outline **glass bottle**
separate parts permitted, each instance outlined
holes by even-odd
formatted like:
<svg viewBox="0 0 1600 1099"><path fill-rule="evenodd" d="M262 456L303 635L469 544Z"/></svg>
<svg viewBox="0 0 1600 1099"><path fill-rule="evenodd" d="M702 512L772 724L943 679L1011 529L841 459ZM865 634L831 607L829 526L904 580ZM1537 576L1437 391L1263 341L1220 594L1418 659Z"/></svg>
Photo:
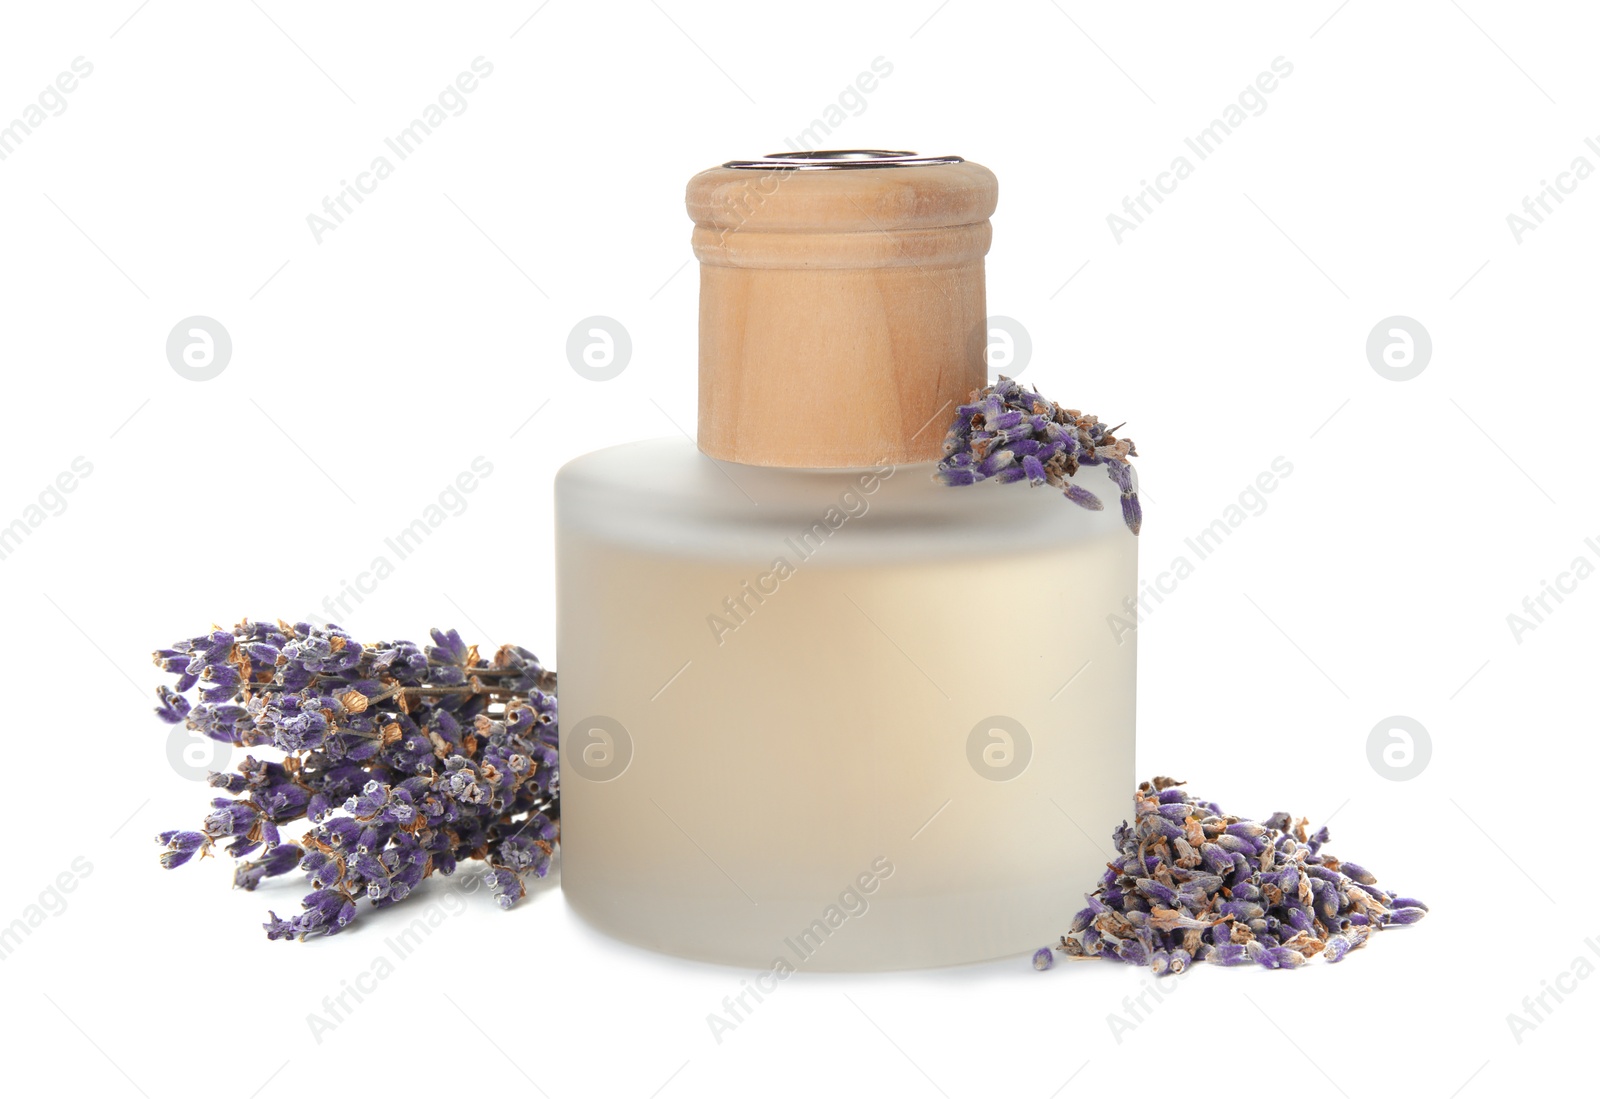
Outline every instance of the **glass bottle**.
<svg viewBox="0 0 1600 1099"><path fill-rule="evenodd" d="M677 438L612 447L571 461L556 477L558 644L562 714L563 893L585 920L618 938L673 954L773 971L890 969L941 965L1015 955L1055 941L1103 871L1111 828L1125 817L1134 781L1134 637L1112 626L1136 591L1136 543L1114 510L1095 513L1021 484L944 488L931 478L953 410L986 381L983 267L997 191L993 174L959 158L865 151L777 156L700 172L687 189L701 274L699 447Z"/></svg>

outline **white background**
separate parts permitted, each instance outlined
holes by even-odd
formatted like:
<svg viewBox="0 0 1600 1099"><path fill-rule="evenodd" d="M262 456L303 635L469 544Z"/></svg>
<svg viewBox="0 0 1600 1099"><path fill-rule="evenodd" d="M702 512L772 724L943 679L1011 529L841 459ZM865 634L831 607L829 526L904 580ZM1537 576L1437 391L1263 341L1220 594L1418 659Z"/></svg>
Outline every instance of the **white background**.
<svg viewBox="0 0 1600 1099"><path fill-rule="evenodd" d="M1 925L46 899L53 910L0 964L0 1048L10 1081L98 1096L367 1093L1077 1095L1134 1087L1263 1087L1305 1094L1492 1095L1549 1088L1573 1071L1600 1004L1600 982L1566 975L1600 930L1591 860L1595 626L1600 580L1589 578L1519 639L1506 617L1596 547L1593 306L1600 180L1586 180L1519 242L1506 218L1600 138L1595 14L1582 6L1457 3L1124 7L1041 1L697 5L686 0L433 6L124 2L7 6L0 20L0 123L18 116L79 56L94 72L0 163L1 524L19 518L78 456L93 470L0 564L7 771ZM785 147L881 56L893 69L827 143L961 153L1000 176L988 301L1029 330L1034 353L1022 376L1048 396L1130 425L1147 504L1141 570L1152 580L1279 455L1294 473L1140 625L1140 772L1176 774L1232 811L1334 817L1332 848L1434 906L1430 918L1332 966L1282 972L1201 969L1119 1042L1107 1020L1150 975L1102 963L1032 971L1024 958L939 973L792 979L719 1044L705 1020L751 973L667 960L607 940L577 922L553 887L506 915L477 896L318 1043L305 1018L369 967L399 923L366 915L349 935L304 945L264 941L264 909L296 910L298 874L251 894L229 891L226 859L161 872L151 834L197 824L210 792L169 765L147 652L220 621L317 614L478 455L494 466L468 503L340 622L362 637L420 636L432 624L553 653L551 476L567 457L616 441L693 430L696 289L681 188L697 169ZM320 244L306 219L480 55L494 73ZM1136 230L1117 240L1105 220L1280 56L1294 71ZM616 317L631 332L634 358L614 382L581 380L565 360L567 332L593 313ZM169 330L197 313L226 326L234 355L215 381L185 381L164 355ZM1372 327L1396 314L1426 326L1434 354L1414 381L1380 378L1364 351ZM1433 755L1420 777L1395 782L1368 763L1368 733L1397 713L1427 727ZM1518 1041L1506 1017L1559 978L1572 991ZM92 869L59 904L47 890L81 856Z"/></svg>

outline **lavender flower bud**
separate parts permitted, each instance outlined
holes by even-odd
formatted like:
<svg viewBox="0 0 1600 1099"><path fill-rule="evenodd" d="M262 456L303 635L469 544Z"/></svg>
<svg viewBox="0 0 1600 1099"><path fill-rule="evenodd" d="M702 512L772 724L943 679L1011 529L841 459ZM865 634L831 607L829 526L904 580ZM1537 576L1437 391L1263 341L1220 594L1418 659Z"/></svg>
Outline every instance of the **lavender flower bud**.
<svg viewBox="0 0 1600 1099"><path fill-rule="evenodd" d="M1130 938L1123 941L1117 948L1117 955L1124 961L1130 964L1143 965L1149 961L1149 951L1139 940Z"/></svg>
<svg viewBox="0 0 1600 1099"><path fill-rule="evenodd" d="M1375 885L1377 881L1376 876L1362 866L1345 860L1341 865L1342 872L1351 879L1363 885Z"/></svg>
<svg viewBox="0 0 1600 1099"><path fill-rule="evenodd" d="M1097 496L1080 486L1073 484L1068 484L1064 490L1064 494L1068 500L1086 509L1096 511L1103 510L1103 504Z"/></svg>
<svg viewBox="0 0 1600 1099"><path fill-rule="evenodd" d="M165 845L166 849L160 856L162 868L171 869L186 863L198 852L206 849L210 842L208 835L198 832L170 831L162 833L157 837L157 841Z"/></svg>
<svg viewBox="0 0 1600 1099"><path fill-rule="evenodd" d="M1142 507L1137 497L1130 493L1124 493L1120 499L1122 513L1125 524L1133 534L1138 535L1142 528Z"/></svg>
<svg viewBox="0 0 1600 1099"><path fill-rule="evenodd" d="M1212 963L1227 967L1245 964L1252 960L1248 954L1245 945L1228 942L1215 945L1208 959Z"/></svg>
<svg viewBox="0 0 1600 1099"><path fill-rule="evenodd" d="M1135 887L1141 895L1168 908L1174 907L1177 903L1177 893L1169 887L1151 878L1139 878L1135 883Z"/></svg>
<svg viewBox="0 0 1600 1099"><path fill-rule="evenodd" d="M216 807L204 820L204 829L207 835L214 837L244 835L251 830L257 820L257 810L246 802L230 802L225 799L218 799L213 803Z"/></svg>
<svg viewBox="0 0 1600 1099"><path fill-rule="evenodd" d="M1300 967L1306 960L1305 956L1290 948L1282 946L1272 946L1264 949L1259 960L1264 967L1275 969L1294 969Z"/></svg>
<svg viewBox="0 0 1600 1099"><path fill-rule="evenodd" d="M179 724L189 714L191 707L190 701L181 694L163 686L158 688L159 705L156 709L157 716L163 721L169 724Z"/></svg>
<svg viewBox="0 0 1600 1099"><path fill-rule="evenodd" d="M253 890L262 878L281 875L295 869L300 861L302 853L300 848L291 844L284 844L271 849L259 860L242 863L235 869L234 884L237 889Z"/></svg>

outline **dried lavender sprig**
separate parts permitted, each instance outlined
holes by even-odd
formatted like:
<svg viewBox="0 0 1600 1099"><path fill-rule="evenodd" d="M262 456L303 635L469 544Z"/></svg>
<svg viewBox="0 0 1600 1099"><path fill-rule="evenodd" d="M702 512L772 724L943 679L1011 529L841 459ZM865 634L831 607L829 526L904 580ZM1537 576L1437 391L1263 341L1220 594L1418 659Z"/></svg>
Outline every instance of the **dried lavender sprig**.
<svg viewBox="0 0 1600 1099"><path fill-rule="evenodd" d="M1428 910L1422 902L1379 887L1377 876L1361 866L1326 855L1327 827L1308 835L1306 819L1279 812L1260 822L1224 814L1216 803L1192 798L1176 780L1159 776L1136 790L1134 825L1124 822L1112 833L1117 855L1055 949L1073 958L1097 957L1150 966L1158 974L1182 972L1192 958L1224 966L1255 964L1272 969L1294 969L1320 952L1331 963L1363 945L1374 931L1419 922Z"/></svg>
<svg viewBox="0 0 1600 1099"><path fill-rule="evenodd" d="M224 840L236 860L235 886L246 889L300 866L312 888L300 914L267 922L269 938L297 938L336 933L354 919L363 896L377 908L398 903L432 872L450 874L463 859L486 860L491 893L508 909L525 893L524 876L546 874L559 834L556 680L528 650L505 645L487 662L454 631L432 631L433 645L424 648L405 641L360 645L339 628L245 622L230 631L217 629L155 653L156 664L179 676L175 689L160 688L157 716L233 745L270 747L284 753L282 761L260 761L249 755L235 773L212 773L209 784L237 797L216 797L200 831L161 833L163 867L179 867ZM281 841L280 826L305 817L313 823L299 845Z"/></svg>
<svg viewBox="0 0 1600 1099"><path fill-rule="evenodd" d="M1138 455L1132 440L1116 438L1113 429L1090 414L1064 408L1023 387L1014 380L1002 375L995 384L974 392L969 402L960 406L944 441L944 455L934 477L947 486L966 486L992 478L1002 483L1025 480L1032 486L1049 485L1062 491L1066 498L1089 510L1103 510L1102 501L1086 488L1069 481L1081 466L1103 465L1120 494L1122 514L1127 527L1137 536L1142 524L1142 509L1137 497L1136 477L1128 458Z"/></svg>

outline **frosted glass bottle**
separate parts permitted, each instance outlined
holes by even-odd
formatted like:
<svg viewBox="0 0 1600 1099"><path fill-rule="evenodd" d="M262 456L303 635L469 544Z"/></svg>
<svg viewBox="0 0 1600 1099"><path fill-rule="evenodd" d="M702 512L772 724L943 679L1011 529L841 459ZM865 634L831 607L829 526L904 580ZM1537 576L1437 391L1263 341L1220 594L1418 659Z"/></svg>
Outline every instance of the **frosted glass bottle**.
<svg viewBox="0 0 1600 1099"><path fill-rule="evenodd" d="M847 170L791 169L755 215L703 199L740 167L703 172L689 187L702 271L700 448L678 438L617 446L573 460L557 476L558 661L562 709L563 893L584 919L619 938L675 954L772 970L907 969L1031 952L1061 933L1102 870L1110 829L1125 816L1134 780L1134 639L1107 626L1136 588L1136 543L1115 511L1086 512L1048 490L1016 485L939 486L930 477L952 406L923 433L926 409L966 398L983 375L968 329L983 316L982 272L994 178L978 166L955 161ZM805 256L848 247L815 238L854 235L871 264L807 266ZM856 414L841 426L809 409L837 406L839 385L855 386ZM867 237L931 232L945 241L915 240L916 264L897 261L906 243ZM1116 494L1102 471L1085 469L1078 479L1111 500ZM785 347L810 349L783 364ZM777 376L783 398L763 394Z"/></svg>

